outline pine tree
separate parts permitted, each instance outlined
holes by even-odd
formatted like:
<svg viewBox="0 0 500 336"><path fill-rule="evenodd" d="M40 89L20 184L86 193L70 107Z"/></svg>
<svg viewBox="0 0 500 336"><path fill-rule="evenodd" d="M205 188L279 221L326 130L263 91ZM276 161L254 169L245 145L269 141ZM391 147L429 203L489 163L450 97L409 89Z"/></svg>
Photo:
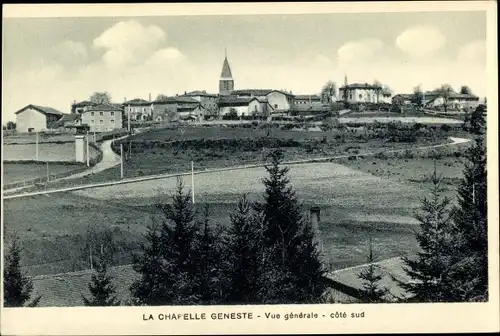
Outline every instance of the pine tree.
<svg viewBox="0 0 500 336"><path fill-rule="evenodd" d="M143 255L135 264L135 270L141 273L142 278L132 285L132 293L137 303L150 305L179 304L192 304L197 303L199 299L194 291L194 276L196 272L195 253L195 243L197 232L197 227L194 222L194 212L189 195L184 193L182 180L178 179L176 191L172 197L172 204L158 203L157 207L165 218L157 235L150 232L148 236L148 244ZM155 294L147 292L152 290Z"/></svg>
<svg viewBox="0 0 500 336"><path fill-rule="evenodd" d="M414 294L419 301L428 302L453 302L459 300L453 281L453 270L460 261L456 245L462 238L450 218L449 199L441 196L440 178L435 168L431 178L432 183L431 196L423 199L420 210L416 215L416 219L420 222L420 231L415 234L421 250L415 259L404 258L407 274L414 280L410 282L400 282L401 287Z"/></svg>
<svg viewBox="0 0 500 336"><path fill-rule="evenodd" d="M83 301L85 306L120 306L120 301L116 297L115 293L116 293L115 287L112 283L113 278L108 274L107 269L106 263L102 260L98 265L95 272L92 276L91 281L88 286L91 296L89 299L82 295Z"/></svg>
<svg viewBox="0 0 500 336"><path fill-rule="evenodd" d="M363 286L361 290L362 297L361 298L362 302L369 303L376 303L385 302L385 296L390 293L387 288L383 287L379 284L383 277L383 273L379 270L378 266L374 265L375 259L373 252L372 238L370 234L369 241L369 252L367 258L368 266L359 273L358 272L358 277L362 280Z"/></svg>
<svg viewBox="0 0 500 336"><path fill-rule="evenodd" d="M261 246L260 226L258 217L252 214L251 204L244 194L240 199L238 203L236 212L230 215L231 225L228 231L226 249L227 258L226 273L225 277L228 281L228 288L226 298L227 302L233 304L247 304L258 303L259 275L261 260L262 244Z"/></svg>
<svg viewBox="0 0 500 336"><path fill-rule="evenodd" d="M193 281L194 283L194 292L198 299L198 304L216 304L221 303L223 296L222 271L221 265L222 259L222 248L220 240L220 228L216 226L212 228L209 217L209 205L205 204L202 215L199 232L196 237L194 254L195 272Z"/></svg>
<svg viewBox="0 0 500 336"><path fill-rule="evenodd" d="M312 231L307 227L302 214L302 210L288 177L289 168L281 167L283 156L282 151L276 150L271 153L271 164L265 167L270 176L263 180L265 187L264 203L255 203L254 209L263 217L262 237L264 250L263 254L264 262L262 276L268 281L261 298L262 303L292 303L313 302L320 299L318 293L322 293L323 281L321 266L314 245Z"/></svg>
<svg viewBox="0 0 500 336"><path fill-rule="evenodd" d="M475 137L473 146L467 152L463 178L458 187L458 204L453 210L453 219L464 239L460 241L459 250L463 259L461 264L455 268L456 288L460 293L462 301L485 301L488 297L488 243L487 210L487 172L486 163L487 157L485 141L485 125L484 115L486 111L484 106L479 106L474 113L471 123L471 130Z"/></svg>
<svg viewBox="0 0 500 336"><path fill-rule="evenodd" d="M30 295L33 289L33 284L30 278L23 274L21 270L20 259L21 261L21 251L22 249L17 234L14 234L12 238L12 242L10 247L4 258L5 259L3 283L4 285L4 307L21 307L25 306L33 307L37 305L41 298L41 296L36 297L32 302L27 304L27 302L30 298Z"/></svg>

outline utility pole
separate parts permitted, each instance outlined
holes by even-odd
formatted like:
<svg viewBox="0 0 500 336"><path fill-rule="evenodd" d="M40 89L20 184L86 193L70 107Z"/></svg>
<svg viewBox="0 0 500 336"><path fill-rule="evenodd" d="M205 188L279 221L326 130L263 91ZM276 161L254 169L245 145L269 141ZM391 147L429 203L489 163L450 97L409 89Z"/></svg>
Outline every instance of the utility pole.
<svg viewBox="0 0 500 336"><path fill-rule="evenodd" d="M120 146L121 160L121 178L122 180L124 176L123 161L123 145L121 142Z"/></svg>
<svg viewBox="0 0 500 336"><path fill-rule="evenodd" d="M128 125L128 131L130 134L130 105L128 105L128 115L127 119Z"/></svg>
<svg viewBox="0 0 500 336"><path fill-rule="evenodd" d="M39 159L39 134L37 131L36 136L36 161L40 160Z"/></svg>
<svg viewBox="0 0 500 336"><path fill-rule="evenodd" d="M89 143L89 132L87 131L86 148L86 158L88 168L90 166Z"/></svg>
<svg viewBox="0 0 500 336"><path fill-rule="evenodd" d="M191 176L192 190L191 188L192 192L192 203L195 204L195 200L194 183L194 163L192 160L191 165L191 172L192 172Z"/></svg>

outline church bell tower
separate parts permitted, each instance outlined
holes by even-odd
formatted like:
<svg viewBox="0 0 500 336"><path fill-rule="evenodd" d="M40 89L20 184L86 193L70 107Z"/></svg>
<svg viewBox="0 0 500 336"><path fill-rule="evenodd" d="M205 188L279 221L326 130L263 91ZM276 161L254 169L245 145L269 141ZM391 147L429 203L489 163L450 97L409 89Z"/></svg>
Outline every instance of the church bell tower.
<svg viewBox="0 0 500 336"><path fill-rule="evenodd" d="M230 95L231 93L234 89L234 79L233 79L229 63L227 57L227 51L225 51L225 58L223 64L220 78L219 83L219 94L222 95Z"/></svg>

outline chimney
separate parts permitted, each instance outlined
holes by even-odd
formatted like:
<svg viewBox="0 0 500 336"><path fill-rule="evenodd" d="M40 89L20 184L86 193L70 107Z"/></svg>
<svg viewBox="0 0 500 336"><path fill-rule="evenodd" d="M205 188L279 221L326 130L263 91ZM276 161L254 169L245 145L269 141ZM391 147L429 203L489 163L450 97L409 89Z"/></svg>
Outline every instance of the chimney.
<svg viewBox="0 0 500 336"><path fill-rule="evenodd" d="M313 232L314 240L314 241L317 245L318 252L321 254L323 251L323 246L321 237L321 233L319 228L320 216L320 208L316 206L314 206L310 208L310 218L311 228Z"/></svg>
<svg viewBox="0 0 500 336"><path fill-rule="evenodd" d="M127 99L128 98L124 97L124 103L126 103Z"/></svg>
<svg viewBox="0 0 500 336"><path fill-rule="evenodd" d="M151 93L149 93L149 100L151 103Z"/></svg>

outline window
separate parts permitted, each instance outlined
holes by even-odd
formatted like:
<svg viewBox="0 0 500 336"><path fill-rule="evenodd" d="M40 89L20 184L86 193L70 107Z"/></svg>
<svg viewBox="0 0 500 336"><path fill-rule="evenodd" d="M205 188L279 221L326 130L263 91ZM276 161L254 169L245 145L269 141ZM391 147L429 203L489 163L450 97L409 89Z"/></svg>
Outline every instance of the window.
<svg viewBox="0 0 500 336"><path fill-rule="evenodd" d="M93 118L91 121L91 124L94 124L95 122Z"/></svg>
<svg viewBox="0 0 500 336"><path fill-rule="evenodd" d="M359 99L362 99L362 94L359 94Z"/></svg>
<svg viewBox="0 0 500 336"><path fill-rule="evenodd" d="M96 114L93 112L91 112L91 116L94 116Z"/></svg>
<svg viewBox="0 0 500 336"><path fill-rule="evenodd" d="M101 112L103 111L99 112L99 114L102 118L103 115L103 112Z"/></svg>
<svg viewBox="0 0 500 336"><path fill-rule="evenodd" d="M278 104L274 104L274 108L278 108Z"/></svg>
<svg viewBox="0 0 500 336"><path fill-rule="evenodd" d="M103 124L103 120L101 120L103 119L99 120L99 124Z"/></svg>
<svg viewBox="0 0 500 336"><path fill-rule="evenodd" d="M114 112L110 112L110 116L113 117L114 116Z"/></svg>
<svg viewBox="0 0 500 336"><path fill-rule="evenodd" d="M115 123L114 119L110 119L110 123L113 124Z"/></svg>

